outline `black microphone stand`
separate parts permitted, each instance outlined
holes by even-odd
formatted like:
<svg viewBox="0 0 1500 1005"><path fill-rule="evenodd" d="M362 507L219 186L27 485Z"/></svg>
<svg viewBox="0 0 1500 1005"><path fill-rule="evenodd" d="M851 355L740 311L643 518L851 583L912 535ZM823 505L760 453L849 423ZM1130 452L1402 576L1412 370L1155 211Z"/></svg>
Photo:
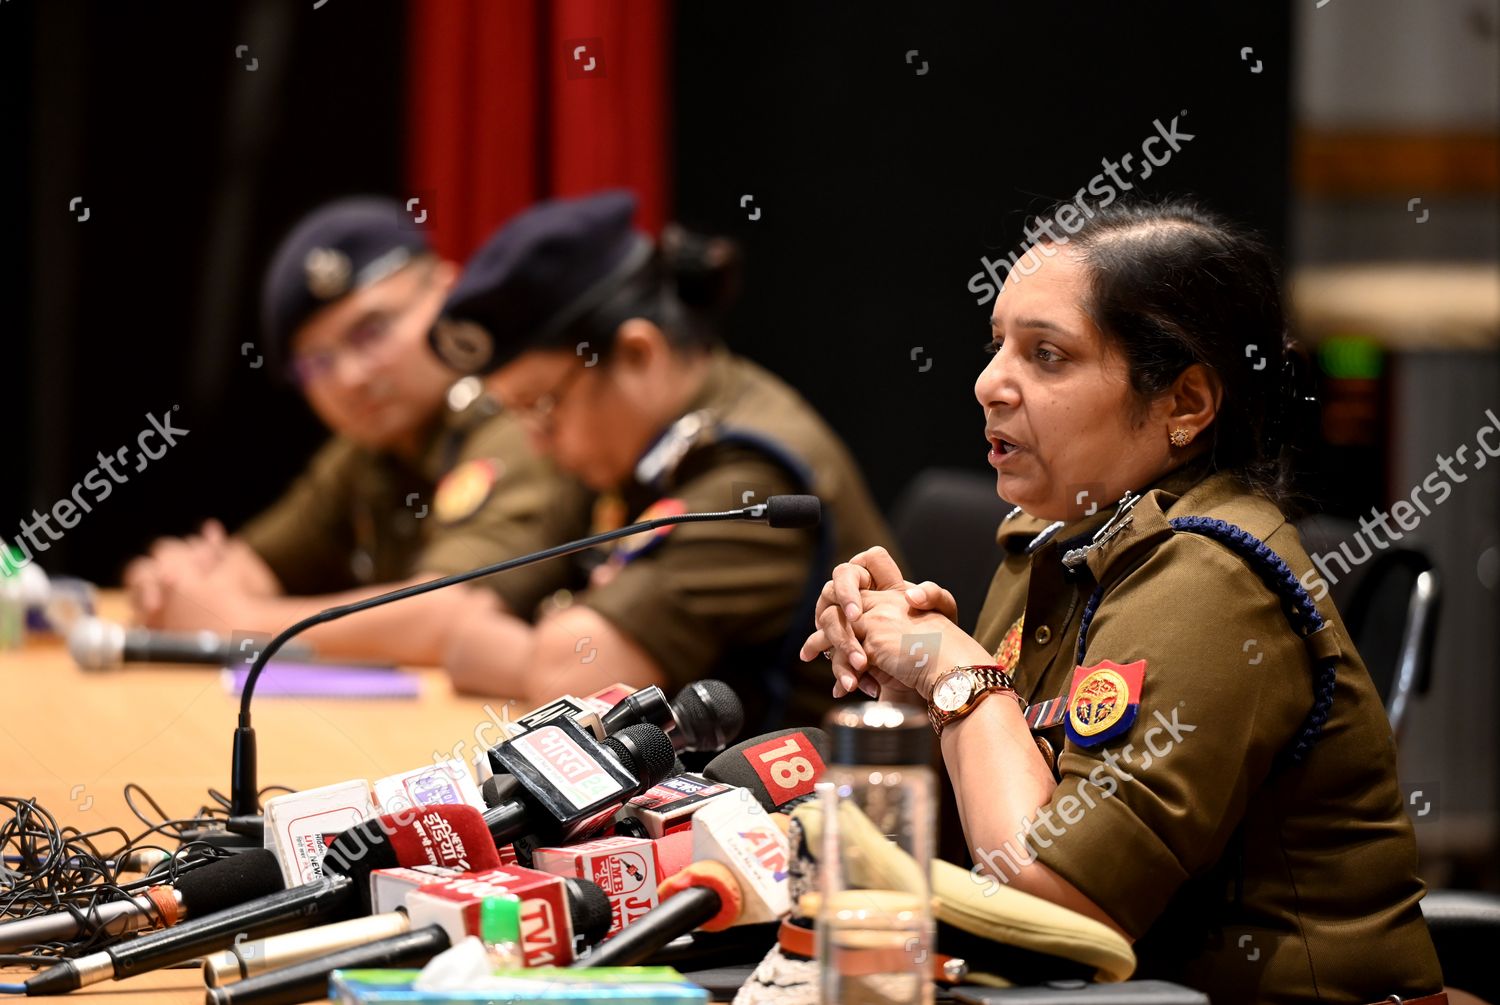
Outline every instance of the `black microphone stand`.
<svg viewBox="0 0 1500 1005"><path fill-rule="evenodd" d="M260 650L245 679L233 744L230 805L231 831L237 817L241 828L253 827L247 819L259 815L256 744L250 711L255 685L266 664L287 641L309 628L369 609L450 586L464 583L533 563L567 555L618 539L672 525L699 522L774 519L768 511L774 502L793 497L772 497L768 501L737 510L669 515L642 522L476 569L443 577L318 612L281 631Z"/></svg>

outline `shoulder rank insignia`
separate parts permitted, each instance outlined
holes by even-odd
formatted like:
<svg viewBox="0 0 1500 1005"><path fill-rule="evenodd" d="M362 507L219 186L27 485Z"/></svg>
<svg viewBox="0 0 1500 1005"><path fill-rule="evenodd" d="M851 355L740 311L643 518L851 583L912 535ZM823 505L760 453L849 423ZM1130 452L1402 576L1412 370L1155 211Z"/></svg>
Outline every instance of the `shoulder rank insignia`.
<svg viewBox="0 0 1500 1005"><path fill-rule="evenodd" d="M610 560L622 564L627 563L648 553L658 547L672 531L676 529L676 525L670 525L650 531L645 531L617 540ZM677 515L688 511L685 503L681 498L668 497L659 500L648 507L632 522L639 523L665 516Z"/></svg>
<svg viewBox="0 0 1500 1005"><path fill-rule="evenodd" d="M460 464L441 479L435 490L433 511L438 521L444 524L451 524L464 520L476 513L488 498L500 472L500 463L492 458L478 458Z"/></svg>
<svg viewBox="0 0 1500 1005"><path fill-rule="evenodd" d="M1139 660L1123 665L1106 660L1092 667L1077 667L1067 701L1066 734L1069 740L1082 747L1093 747L1116 737L1127 731L1135 721L1141 698L1146 660Z"/></svg>

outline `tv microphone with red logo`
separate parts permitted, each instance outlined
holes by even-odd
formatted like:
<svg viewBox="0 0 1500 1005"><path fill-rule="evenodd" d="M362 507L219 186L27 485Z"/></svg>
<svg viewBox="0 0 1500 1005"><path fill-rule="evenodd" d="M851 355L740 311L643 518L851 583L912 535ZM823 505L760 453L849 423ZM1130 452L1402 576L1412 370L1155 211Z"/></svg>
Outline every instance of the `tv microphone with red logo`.
<svg viewBox="0 0 1500 1005"><path fill-rule="evenodd" d="M485 897L509 894L521 899L522 953L525 967L565 965L574 958L575 939L586 947L596 945L609 927L609 905L599 888L586 880L559 877L513 866L452 876L409 893L405 910L395 913L408 923L409 929L373 941L357 939L330 952L297 960L229 985L210 988L206 1000L211 1005L267 1005L318 1000L327 996L328 976L336 969L421 966L466 936L479 934L479 908ZM285 941L306 935L311 943L318 935L311 932L279 937ZM290 943L272 948L285 953Z"/></svg>
<svg viewBox="0 0 1500 1005"><path fill-rule="evenodd" d="M665 880L657 890L660 904L573 964L577 968L639 965L674 939L698 929L715 933L736 925L774 921L788 912L788 843L784 831L762 807L750 800L719 800L703 808L693 819L692 864Z"/></svg>
<svg viewBox="0 0 1500 1005"><path fill-rule="evenodd" d="M747 788L768 812L784 811L792 802L811 794L824 773L828 741L826 733L816 727L781 730L743 741L720 754L705 766L702 773L706 779Z"/></svg>
<svg viewBox="0 0 1500 1005"><path fill-rule="evenodd" d="M325 875L316 882L275 893L74 960L64 961L25 981L27 995L60 994L109 979L118 980L174 964L232 945L234 940L271 935L327 921L341 920L358 912L358 905L368 902L368 879L372 870L394 866L436 865L482 870L499 864L498 853L485 831L481 813L468 805L426 807L381 817L339 834L333 841L324 860Z"/></svg>

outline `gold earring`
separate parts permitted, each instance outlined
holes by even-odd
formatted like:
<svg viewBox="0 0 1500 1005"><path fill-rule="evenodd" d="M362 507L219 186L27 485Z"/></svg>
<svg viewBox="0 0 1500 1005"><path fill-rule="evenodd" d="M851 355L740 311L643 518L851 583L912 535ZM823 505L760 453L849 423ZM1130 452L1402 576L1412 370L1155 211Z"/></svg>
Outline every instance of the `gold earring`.
<svg viewBox="0 0 1500 1005"><path fill-rule="evenodd" d="M1173 447L1182 448L1188 445L1192 438L1192 434L1186 427L1177 427L1169 434L1169 440Z"/></svg>

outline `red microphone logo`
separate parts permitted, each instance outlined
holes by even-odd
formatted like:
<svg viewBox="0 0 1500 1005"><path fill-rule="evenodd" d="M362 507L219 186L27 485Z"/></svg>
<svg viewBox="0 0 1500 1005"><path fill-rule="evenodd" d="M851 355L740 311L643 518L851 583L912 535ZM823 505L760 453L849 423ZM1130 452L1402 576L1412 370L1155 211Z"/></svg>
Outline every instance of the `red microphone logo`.
<svg viewBox="0 0 1500 1005"><path fill-rule="evenodd" d="M744 755L778 806L813 791L815 782L821 778L825 770L825 764L807 737L800 732L771 740L745 749Z"/></svg>

